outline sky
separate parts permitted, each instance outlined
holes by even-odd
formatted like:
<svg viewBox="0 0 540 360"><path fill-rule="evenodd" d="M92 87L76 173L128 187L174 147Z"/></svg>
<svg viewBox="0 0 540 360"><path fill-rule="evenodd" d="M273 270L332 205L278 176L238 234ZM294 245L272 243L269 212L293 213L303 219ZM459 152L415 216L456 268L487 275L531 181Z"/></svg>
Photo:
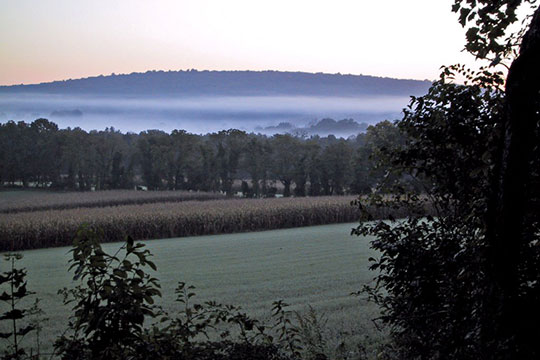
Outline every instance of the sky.
<svg viewBox="0 0 540 360"><path fill-rule="evenodd" d="M462 51L465 41L465 32L458 23L456 14L451 12L452 0L337 0L329 1L307 0L80 0L0 0L0 85L25 84L92 76L161 70L271 70L358 74L425 80L437 79L441 65L457 63L472 63L472 57Z"/></svg>

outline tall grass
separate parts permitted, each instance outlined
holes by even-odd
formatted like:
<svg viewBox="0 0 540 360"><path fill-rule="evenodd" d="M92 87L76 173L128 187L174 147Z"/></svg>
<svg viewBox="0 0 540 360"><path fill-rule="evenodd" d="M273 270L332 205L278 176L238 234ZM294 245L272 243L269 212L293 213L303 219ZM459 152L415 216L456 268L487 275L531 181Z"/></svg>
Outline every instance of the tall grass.
<svg viewBox="0 0 540 360"><path fill-rule="evenodd" d="M107 241L122 241L127 234L136 239L150 239L241 232L347 222L358 221L360 212L356 206L350 205L355 196L335 197L260 199L238 199L199 201L189 201L174 203L159 203L110 207L39 211L5 214L0 217L0 251L39 248L70 245L74 234L81 224L87 223L104 231Z"/></svg>

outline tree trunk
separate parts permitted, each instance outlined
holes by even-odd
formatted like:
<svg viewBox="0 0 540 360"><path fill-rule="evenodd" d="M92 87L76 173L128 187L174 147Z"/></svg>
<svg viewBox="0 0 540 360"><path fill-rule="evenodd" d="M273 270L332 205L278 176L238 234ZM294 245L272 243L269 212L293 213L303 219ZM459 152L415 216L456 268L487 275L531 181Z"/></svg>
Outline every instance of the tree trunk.
<svg viewBox="0 0 540 360"><path fill-rule="evenodd" d="M486 316L492 318L484 330L486 350L492 354L499 354L494 358L508 358L517 356L526 358L537 351L530 347L536 340L532 339L540 328L538 306L529 304L527 296L520 296L521 278L519 267L523 259L524 247L534 235L531 230L532 221L538 220L538 212L530 201L539 195L538 187L532 185L538 181L538 151L537 147L539 143L538 128L540 124L540 12L537 10L522 43L519 56L511 65L506 82L506 115L504 123L504 145L498 172L499 176L495 179L494 190L488 211L487 234L489 243L488 264L488 279L493 285L487 300ZM490 345L488 339L495 340ZM499 346L504 346L502 354Z"/></svg>
<svg viewBox="0 0 540 360"><path fill-rule="evenodd" d="M289 180L281 180L283 185L284 185L283 196L286 197L290 197L291 193L290 194L290 189L291 181Z"/></svg>

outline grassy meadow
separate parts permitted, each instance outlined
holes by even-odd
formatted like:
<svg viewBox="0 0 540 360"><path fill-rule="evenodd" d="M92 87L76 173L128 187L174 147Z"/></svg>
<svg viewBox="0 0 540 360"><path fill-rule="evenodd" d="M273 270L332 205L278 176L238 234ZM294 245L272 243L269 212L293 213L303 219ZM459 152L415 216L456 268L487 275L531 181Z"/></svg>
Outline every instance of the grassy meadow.
<svg viewBox="0 0 540 360"><path fill-rule="evenodd" d="M327 320L325 331L329 347L335 348L346 339L348 347L354 348L356 343L363 343L370 347L382 339L382 335L374 329L371 319L377 316L376 306L350 294L370 282L373 275L368 269L368 257L375 255L368 245L368 239L349 235L356 223L339 224L236 234L192 237L146 241L159 271L153 274L161 281L163 296L160 304L173 314L180 304L174 302L174 289L180 280L197 287L195 301L215 300L219 302L239 305L251 316L264 321L269 318L272 301L281 299L290 304L292 309L304 313L310 305ZM65 327L69 313L57 291L61 287L74 285L68 272L69 247L23 251L24 258L18 263L18 267L26 267L28 274L28 288L36 292L49 319L44 325L42 337L48 352L51 343ZM121 243L104 244L104 250L113 253L120 247ZM2 260L2 271L7 270L7 263Z"/></svg>

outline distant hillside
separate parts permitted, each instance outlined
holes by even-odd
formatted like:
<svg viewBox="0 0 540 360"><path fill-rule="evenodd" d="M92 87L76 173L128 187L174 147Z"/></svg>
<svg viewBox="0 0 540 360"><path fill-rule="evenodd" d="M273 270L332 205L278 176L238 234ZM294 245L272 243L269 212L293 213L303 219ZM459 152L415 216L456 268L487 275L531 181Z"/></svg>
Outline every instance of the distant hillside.
<svg viewBox="0 0 540 360"><path fill-rule="evenodd" d="M80 79L28 85L0 86L0 94L34 93L51 94L103 94L149 96L198 96L202 95L239 96L295 95L318 96L345 96L416 95L425 93L430 85L430 81L404 80L369 76L295 72L263 71L190 71L152 71L122 75L99 76Z"/></svg>

